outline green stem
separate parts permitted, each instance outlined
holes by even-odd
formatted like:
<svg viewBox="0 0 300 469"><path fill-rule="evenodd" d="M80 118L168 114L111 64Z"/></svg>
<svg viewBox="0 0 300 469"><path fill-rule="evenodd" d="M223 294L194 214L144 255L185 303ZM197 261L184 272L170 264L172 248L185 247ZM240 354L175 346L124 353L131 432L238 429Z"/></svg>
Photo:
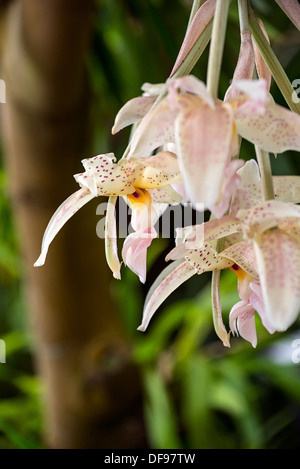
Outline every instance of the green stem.
<svg viewBox="0 0 300 469"><path fill-rule="evenodd" d="M293 97L294 90L283 68L264 35L258 23L252 14L249 18L250 25L253 36L261 54L270 71L282 94L291 110L299 114L300 114L300 104L293 102L292 95Z"/></svg>
<svg viewBox="0 0 300 469"><path fill-rule="evenodd" d="M270 200L275 198L273 183L272 172L269 153L263 150L256 145L255 148L258 164L259 165L262 184L262 187L264 200Z"/></svg>
<svg viewBox="0 0 300 469"><path fill-rule="evenodd" d="M240 26L240 30L241 34L246 33L250 33L251 31L249 21L249 17L248 0L238 0L239 20Z"/></svg>
<svg viewBox="0 0 300 469"><path fill-rule="evenodd" d="M209 55L207 77L207 88L213 98L213 99L217 99L218 95L219 80L220 76L226 32L227 25L228 9L229 11L230 0L217 0L215 14L213 22L212 35Z"/></svg>

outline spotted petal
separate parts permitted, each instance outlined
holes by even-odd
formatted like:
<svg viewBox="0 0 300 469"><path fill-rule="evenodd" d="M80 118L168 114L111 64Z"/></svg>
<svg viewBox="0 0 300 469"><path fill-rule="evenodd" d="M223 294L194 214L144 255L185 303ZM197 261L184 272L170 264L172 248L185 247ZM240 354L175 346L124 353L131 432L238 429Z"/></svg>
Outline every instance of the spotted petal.
<svg viewBox="0 0 300 469"><path fill-rule="evenodd" d="M237 132L244 138L268 152L277 153L281 153L287 150L291 150L300 151L300 116L289 110L270 101L266 105L266 109L264 114L258 114L248 107L241 106L236 108L234 112L234 116Z"/></svg>
<svg viewBox="0 0 300 469"><path fill-rule="evenodd" d="M281 230L275 230L264 234L254 242L258 273L260 280L263 301L265 308L266 318L271 327L279 331L284 331L295 321L299 313L300 305L300 242Z"/></svg>
<svg viewBox="0 0 300 469"><path fill-rule="evenodd" d="M289 218L300 219L300 208L296 205L275 200L271 200L257 205L248 210L241 210L237 213L237 217L242 221L242 227L244 235L249 238L253 238L263 232L279 225Z"/></svg>
<svg viewBox="0 0 300 469"><path fill-rule="evenodd" d="M178 96L178 103L181 111L176 122L176 140L178 151L178 157L186 189L191 200L194 205L203 203L205 208L210 208L220 202L222 198L222 188L224 172L226 167L229 162L232 131L233 126L231 110L224 106L217 106L214 110L206 103L196 96L182 94ZM201 178L199 181L199 168L201 168Z"/></svg>
<svg viewBox="0 0 300 469"><path fill-rule="evenodd" d="M73 194L61 204L54 214L50 220L46 229L43 237L42 244L41 253L38 259L33 266L42 266L45 262L46 256L50 245L53 240L60 230L69 219L82 207L94 197L87 189L83 188Z"/></svg>
<svg viewBox="0 0 300 469"><path fill-rule="evenodd" d="M141 158L136 160L127 160L124 164L126 167L128 162L131 166L133 161L136 163L135 177L134 182L135 187L138 187L142 189L152 189L175 183L180 183L182 179L177 159L175 154L167 151L162 151L150 157Z"/></svg>
<svg viewBox="0 0 300 469"><path fill-rule="evenodd" d="M109 153L96 156L92 158L83 160L82 163L85 169L85 172L74 176L75 179L81 187L86 187L95 196L113 196L129 194L135 191L132 185L136 178L135 174L137 163L133 161L122 160L117 164L114 154Z"/></svg>
<svg viewBox="0 0 300 469"><path fill-rule="evenodd" d="M214 219L199 225L185 227L176 230L176 246L167 256L166 260L180 258L186 255L187 250L198 249L203 246L204 241L210 241L223 238L237 232L241 231L241 223L237 218L231 215L227 215L219 219Z"/></svg>

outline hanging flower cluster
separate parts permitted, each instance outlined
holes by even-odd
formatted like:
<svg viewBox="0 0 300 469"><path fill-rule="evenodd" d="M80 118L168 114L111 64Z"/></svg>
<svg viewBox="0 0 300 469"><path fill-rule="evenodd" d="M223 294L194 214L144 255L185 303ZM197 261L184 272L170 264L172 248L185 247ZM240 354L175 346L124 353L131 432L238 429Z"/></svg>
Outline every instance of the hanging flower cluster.
<svg viewBox="0 0 300 469"><path fill-rule="evenodd" d="M263 23L255 18L246 1L238 0L241 37L240 52L232 81L223 100L218 99L217 93L229 0L206 0L191 20L176 62L166 83L157 85L144 84L143 95L128 101L118 113L112 130L114 134L129 125L133 125L132 137L122 158L117 161L113 154L104 154L83 160L84 172L74 176L80 188L61 205L51 219L45 232L40 256L35 265L44 264L50 243L69 218L94 197L108 196L105 237L107 260L115 278L120 279L121 264L118 253L115 205L118 197L122 197L131 209L131 222L134 232L128 235L123 244L122 261L145 282L147 249L156 236L155 223L168 207L188 200L195 209L210 210L211 220L202 224L178 229L174 248L168 255L165 261L171 261L155 281L146 299L140 331L146 329L153 315L165 299L184 282L193 276L211 271L213 276L212 300L213 320L216 332L225 346L229 346L229 333L238 334L256 347L255 312L259 315L264 326L270 333L286 330L297 318L300 308L300 206L300 176L272 176L269 153L277 154L289 150L300 151L300 110L287 98L290 110L275 103L270 93L271 75L286 95L287 79L280 65L272 66L265 51L272 52ZM236 274L240 301L231 307L228 332L223 322L219 289L219 272L229 268ZM190 73L200 44L210 24L213 24L206 84ZM299 29L300 8L297 1L276 1ZM254 145L253 156L245 162L239 157L242 138Z"/></svg>

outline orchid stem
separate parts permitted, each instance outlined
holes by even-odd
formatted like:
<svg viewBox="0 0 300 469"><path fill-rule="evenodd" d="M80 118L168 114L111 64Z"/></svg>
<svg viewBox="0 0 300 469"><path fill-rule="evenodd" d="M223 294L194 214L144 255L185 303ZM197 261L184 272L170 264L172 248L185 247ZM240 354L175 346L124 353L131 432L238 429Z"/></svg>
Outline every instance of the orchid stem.
<svg viewBox="0 0 300 469"><path fill-rule="evenodd" d="M212 32L212 36L209 55L207 77L207 88L214 100L216 100L218 96L219 81L220 77L221 67L223 55L226 32L227 25L228 9L229 11L230 0L217 0L215 14L213 22Z"/></svg>
<svg viewBox="0 0 300 469"><path fill-rule="evenodd" d="M246 33L251 33L251 31L249 21L249 17L248 0L238 0L239 21L240 25L240 30L241 34Z"/></svg>
<svg viewBox="0 0 300 469"><path fill-rule="evenodd" d="M296 113L300 114L300 104L293 102L292 97L294 93L294 88L293 88L287 75L274 52L270 46L253 14L250 14L249 18L252 34L260 52L271 73L273 77L288 105L291 110Z"/></svg>
<svg viewBox="0 0 300 469"><path fill-rule="evenodd" d="M260 169L260 173L262 182L262 187L264 200L271 200L275 198L273 183L272 173L269 153L263 150L256 145L255 148L258 164Z"/></svg>

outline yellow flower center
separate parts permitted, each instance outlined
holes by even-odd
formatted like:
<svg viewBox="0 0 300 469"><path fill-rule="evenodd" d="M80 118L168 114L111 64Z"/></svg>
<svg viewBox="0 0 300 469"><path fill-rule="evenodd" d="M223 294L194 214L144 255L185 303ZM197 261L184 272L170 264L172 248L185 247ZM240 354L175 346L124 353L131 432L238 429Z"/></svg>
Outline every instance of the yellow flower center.
<svg viewBox="0 0 300 469"><path fill-rule="evenodd" d="M150 209L152 200L150 195L148 191L144 189L136 188L135 187L135 192L132 193L127 195L128 200L130 201L132 205L140 204L142 205L146 205Z"/></svg>
<svg viewBox="0 0 300 469"><path fill-rule="evenodd" d="M240 267L236 264L233 264L230 268L236 275L239 281L242 282L245 280L246 276L250 275L248 274Z"/></svg>

